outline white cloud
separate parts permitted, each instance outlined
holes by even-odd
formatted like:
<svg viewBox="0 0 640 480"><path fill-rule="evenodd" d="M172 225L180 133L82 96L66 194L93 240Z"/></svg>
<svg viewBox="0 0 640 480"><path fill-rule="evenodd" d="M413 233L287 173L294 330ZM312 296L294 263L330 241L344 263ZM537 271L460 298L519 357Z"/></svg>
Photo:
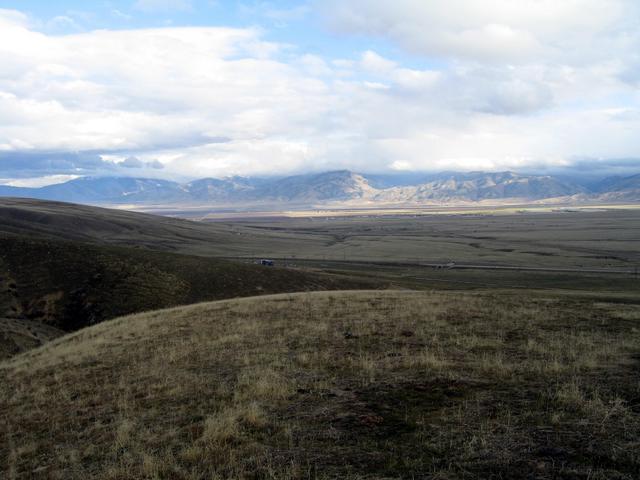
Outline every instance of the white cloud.
<svg viewBox="0 0 640 480"><path fill-rule="evenodd" d="M498 1L485 3L492 16L478 8L462 10L483 22L474 22L432 2L400 0L391 16L375 20L371 12L386 13L384 2L343 1L334 19L345 29L345 12L354 14L349 24L354 31L384 34L404 45L410 38L397 36L393 19L408 19L404 28L417 30L408 48L445 55L448 61L429 68L410 67L370 49L347 58L331 59L289 49L265 40L259 30L226 28L166 28L113 31L106 30L70 35L47 35L37 31L22 13L0 11L0 173L25 165L40 152L98 152L106 162L58 162L60 173L72 174L76 163L84 169L111 167L123 161L131 168L163 168L166 175L204 176L209 175L285 173L299 170L345 168L366 171L390 169L493 169L564 165L576 158L639 158L640 95L628 71L629 41L610 31L612 25L633 23L634 8L623 22L617 9L596 19L568 8L579 0L561 2L574 19L551 18L532 7L523 13ZM579 42L582 27L613 48L606 57L591 50L592 41ZM424 40L426 25L421 24L427 2L439 23L435 39ZM531 56L511 63L513 42ZM559 32L561 23L572 33L566 40ZM573 52L562 52L566 45L574 43ZM37 168L49 168L44 160Z"/></svg>
<svg viewBox="0 0 640 480"><path fill-rule="evenodd" d="M164 169L164 164L156 159L152 159L146 162L142 160L135 156L129 156L121 159L115 158L107 159L109 158L103 158L103 160L110 161L116 165L122 168L135 169Z"/></svg>
<svg viewBox="0 0 640 480"><path fill-rule="evenodd" d="M143 168L146 164L135 156L130 156L128 157L127 157L119 163L119 165L125 168Z"/></svg>
<svg viewBox="0 0 640 480"><path fill-rule="evenodd" d="M80 177L77 175L47 175L47 176L19 179L0 181L1 186L2 185L17 187L37 188L50 185L63 183Z"/></svg>
<svg viewBox="0 0 640 480"><path fill-rule="evenodd" d="M316 7L322 12L331 27L341 32L376 35L386 37L413 52L447 58L471 59L478 61L511 62L536 61L541 57L566 62L582 62L597 58L606 58L610 51L638 38L638 13L640 6L635 0L453 0L446 1L398 0L389 3L376 0L324 0L316 2Z"/></svg>
<svg viewBox="0 0 640 480"><path fill-rule="evenodd" d="M372 73L387 73L393 71L397 67L396 63L381 56L374 51L368 50L363 53L360 62L360 67L365 70Z"/></svg>
<svg viewBox="0 0 640 480"><path fill-rule="evenodd" d="M299 62L303 69L307 71L310 75L315 76L320 76L329 75L332 73L332 69L329 66L324 59L316 55L309 54L305 54L300 57Z"/></svg>

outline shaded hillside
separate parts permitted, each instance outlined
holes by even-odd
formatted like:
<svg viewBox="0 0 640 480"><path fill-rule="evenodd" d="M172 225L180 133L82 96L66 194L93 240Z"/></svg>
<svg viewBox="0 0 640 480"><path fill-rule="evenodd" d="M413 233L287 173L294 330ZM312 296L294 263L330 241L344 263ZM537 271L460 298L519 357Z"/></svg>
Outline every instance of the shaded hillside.
<svg viewBox="0 0 640 480"><path fill-rule="evenodd" d="M353 280L348 277L319 274L284 268L273 268L200 257L118 247L110 247L80 243L9 236L0 238L0 318L33 320L68 332L125 314L216 299L269 293L350 288L357 288L373 283Z"/></svg>
<svg viewBox="0 0 640 480"><path fill-rule="evenodd" d="M0 318L0 361L44 344L65 334L65 332L57 328L46 325L38 321L32 321L20 318Z"/></svg>
<svg viewBox="0 0 640 480"><path fill-rule="evenodd" d="M16 479L210 479L376 479L387 478L488 479L639 479L640 392L637 380L640 307L567 297L499 294L485 295L403 292L328 292L223 301L126 317L86 329L0 364L0 459L0 477Z"/></svg>
<svg viewBox="0 0 640 480"><path fill-rule="evenodd" d="M10 198L0 198L0 234L4 233L55 239L100 243L210 256L229 256L250 254L267 244L280 251L295 251L300 242L300 237L286 233L251 230L219 224L204 223L120 210L73 204L30 199Z"/></svg>
<svg viewBox="0 0 640 480"><path fill-rule="evenodd" d="M350 278L223 261L207 256L224 255L232 256L251 253L267 245L294 250L300 241L295 235L245 230L228 226L207 224L156 216L70 204L27 199L0 199L0 358L36 346L56 336L56 332L74 330L125 314L209 300L266 293L369 287L375 283ZM44 325L53 328L34 335L33 325Z"/></svg>
<svg viewBox="0 0 640 480"><path fill-rule="evenodd" d="M152 215L68 203L52 202L32 199L2 198L0 202L0 232L26 235L45 236L58 239L86 241L97 241L103 243L125 244L129 243L141 247L145 246L176 250L186 248L195 244L208 244L212 247L221 247L236 237L229 230L223 227Z"/></svg>

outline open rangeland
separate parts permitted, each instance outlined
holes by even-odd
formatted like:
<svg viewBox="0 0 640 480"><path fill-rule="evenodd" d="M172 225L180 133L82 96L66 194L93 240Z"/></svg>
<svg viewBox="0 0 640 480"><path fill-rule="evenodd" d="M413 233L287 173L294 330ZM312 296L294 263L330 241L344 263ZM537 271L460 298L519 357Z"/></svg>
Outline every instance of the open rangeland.
<svg viewBox="0 0 640 480"><path fill-rule="evenodd" d="M220 301L124 317L87 328L0 363L0 477L10 479L80 479L351 478L439 478L634 479L640 477L640 306L637 299L513 291L471 292L362 291L291 294Z"/></svg>
<svg viewBox="0 0 640 480"><path fill-rule="evenodd" d="M465 264L506 265L523 267L629 269L640 267L640 252L637 247L640 240L640 209L604 209L599 210L531 212L489 211L466 214L457 213L434 215L382 215L363 211L360 216L344 217L340 216L248 219L238 219L227 224L248 233L262 234L267 233L306 238L297 248L287 251L282 243L272 246L267 243L259 251L275 256L296 257L320 260L341 260L442 263L453 262ZM218 226L225 225L224 220L212 223Z"/></svg>

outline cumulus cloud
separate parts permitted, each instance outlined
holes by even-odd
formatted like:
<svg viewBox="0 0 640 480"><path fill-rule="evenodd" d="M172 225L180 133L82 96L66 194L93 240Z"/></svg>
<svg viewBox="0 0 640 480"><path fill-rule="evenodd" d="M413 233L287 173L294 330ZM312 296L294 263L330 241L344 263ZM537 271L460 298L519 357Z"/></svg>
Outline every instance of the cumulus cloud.
<svg viewBox="0 0 640 480"><path fill-rule="evenodd" d="M397 67L396 63L383 57L375 52L370 50L363 52L360 62L360 65L364 70L375 73L387 73L393 71Z"/></svg>
<svg viewBox="0 0 640 480"><path fill-rule="evenodd" d="M136 157L131 156L126 158L121 162L120 161L119 165L125 168L143 168L146 164Z"/></svg>
<svg viewBox="0 0 640 480"><path fill-rule="evenodd" d="M639 4L634 0L518 0L450 0L443 2L416 0L397 0L393 2L382 2L375 0L323 0L316 2L316 6L324 15L329 26L340 32L376 35L388 38L411 51L422 54L479 61L512 62L535 61L541 57L567 62L580 62L609 56L612 48L629 47L637 37Z"/></svg>
<svg viewBox="0 0 640 480"><path fill-rule="evenodd" d="M506 1L475 2L455 0L451 3L398 0L392 11L384 2L345 0L335 5L334 29L384 36L428 59L437 54L448 59L421 69L371 49L343 58L326 58L266 41L264 32L251 28L160 28L49 35L36 30L20 12L0 11L0 173L68 174L163 169L158 175L206 176L211 175L284 173L335 168L374 171L393 169L491 169L565 166L584 158L636 158L640 155L636 132L640 131L640 98L625 58L635 55L633 30L623 30L637 19L635 8L620 0L612 0L604 11L597 0L559 2L564 10L547 0L525 2L522 13ZM611 48L607 56L602 55L589 34ZM576 4L594 7L587 16ZM553 14L544 13L538 4L547 6ZM614 26L628 33L620 36Z"/></svg>
<svg viewBox="0 0 640 480"><path fill-rule="evenodd" d="M0 8L0 21L6 26L12 25L17 26L27 26L29 23L27 15L19 11L15 10Z"/></svg>
<svg viewBox="0 0 640 480"><path fill-rule="evenodd" d="M0 185L5 185L15 187L37 188L55 184L62 183L79 178L79 175L47 175L47 176L27 178L22 179L2 180L0 178Z"/></svg>
<svg viewBox="0 0 640 480"><path fill-rule="evenodd" d="M156 159L157 160L152 160L148 162L146 162L146 166L149 168L160 170L164 168L164 164L158 160Z"/></svg>
<svg viewBox="0 0 640 480"><path fill-rule="evenodd" d="M118 162L117 161L117 166L124 168L131 169L144 169L148 168L153 169L164 169L164 164L156 159L145 162L134 156L129 156Z"/></svg>
<svg viewBox="0 0 640 480"><path fill-rule="evenodd" d="M89 152L85 153L70 152L66 151L62 152L42 151L0 151L0 174L14 176L23 174L27 175L34 174L42 174L42 172L62 173L71 174L71 173L86 174L95 171L108 170L112 168L112 164L106 161L98 154Z"/></svg>

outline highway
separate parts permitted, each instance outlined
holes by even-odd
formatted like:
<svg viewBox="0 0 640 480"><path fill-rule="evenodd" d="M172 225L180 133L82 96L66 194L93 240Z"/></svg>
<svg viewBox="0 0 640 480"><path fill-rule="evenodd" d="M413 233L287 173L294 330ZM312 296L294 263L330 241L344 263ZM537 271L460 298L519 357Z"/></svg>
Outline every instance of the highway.
<svg viewBox="0 0 640 480"><path fill-rule="evenodd" d="M596 274L605 275L626 275L637 276L640 270L638 267L630 267L626 269L614 268L616 269L586 268L540 267L516 265L496 265L460 263L450 262L446 263L426 262L377 261L346 260L292 257L269 257L270 260L274 260L276 265L285 265L295 263L330 265L329 264L336 266L341 265L375 266L390 267L422 267L435 269L454 270L485 270L508 271L521 271L559 273ZM227 259L242 260L260 260L263 258L251 257L226 257Z"/></svg>

